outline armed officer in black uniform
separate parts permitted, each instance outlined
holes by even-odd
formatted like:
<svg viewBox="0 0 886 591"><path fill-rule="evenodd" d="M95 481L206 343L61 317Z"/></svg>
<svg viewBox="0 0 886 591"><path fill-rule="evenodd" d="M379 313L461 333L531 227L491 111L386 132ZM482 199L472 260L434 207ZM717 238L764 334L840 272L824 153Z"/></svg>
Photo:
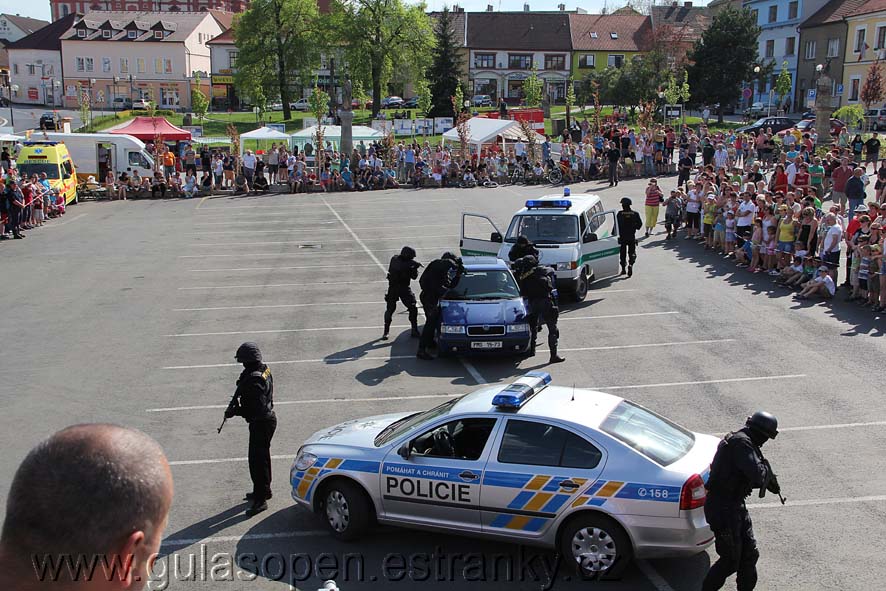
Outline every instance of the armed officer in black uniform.
<svg viewBox="0 0 886 591"><path fill-rule="evenodd" d="M414 260L417 252L409 246L404 246L399 254L392 257L389 266L387 277L389 284L385 299L387 305L384 317L384 330L382 340L388 340L390 327L398 300L402 302L407 308L411 325L411 336L416 338L420 335L417 325L417 318L418 314L416 298L411 288L411 281L418 278L418 270L422 265Z"/></svg>
<svg viewBox="0 0 886 591"><path fill-rule="evenodd" d="M514 245L510 250L508 256L511 263L513 263L524 256L531 255L540 258L538 249L535 246L525 235L519 235Z"/></svg>
<svg viewBox="0 0 886 591"><path fill-rule="evenodd" d="M440 323L440 315L438 307L440 298L450 289L456 286L464 270L461 259L449 252L445 252L440 258L429 263L419 280L421 289L420 298L426 318L421 335L417 355L418 359L429 360L434 359L427 350L433 343L435 333Z"/></svg>
<svg viewBox="0 0 886 591"><path fill-rule="evenodd" d="M627 271L628 278L632 276L632 269L636 259L636 240L635 233L644 226L639 214L631 209L632 201L627 197L623 197L620 202L623 208L616 216L618 228L618 240L620 247L620 261L621 269L620 274L624 275Z"/></svg>
<svg viewBox="0 0 886 591"><path fill-rule="evenodd" d="M268 509L266 500L272 498L271 483L271 465L270 444L278 423L273 408L273 379L269 367L262 362L262 357L259 347L254 342L245 342L237 350L235 359L245 366L237 381L235 393L224 415L226 419L238 415L243 417L249 425L248 465L254 489L244 499L253 502L246 514L251 516Z"/></svg>
<svg viewBox="0 0 886 591"><path fill-rule="evenodd" d="M531 333L530 356L535 354L536 342L539 324L543 322L548 327L548 343L550 351L550 363L559 363L566 360L557 354L559 333L557 325L559 313L555 296L556 275L551 268L538 266L538 259L532 255L527 255L514 263L514 270L521 288L521 295L528 300L529 313L527 319Z"/></svg>
<svg viewBox="0 0 886 591"><path fill-rule="evenodd" d="M767 412L759 411L748 418L744 427L738 431L727 434L720 443L711 465L710 475L707 484L707 496L704 507L705 516L716 538L715 545L719 558L711 567L702 584L702 591L714 591L720 589L732 573L737 573L737 591L749 591L755 588L757 580L756 564L759 554L753 532L752 523L745 505L745 498L749 496L754 488L760 489L760 497L764 496L767 490L780 496L780 486L767 460L763 457L760 448L768 439L774 439L777 435L777 419Z"/></svg>

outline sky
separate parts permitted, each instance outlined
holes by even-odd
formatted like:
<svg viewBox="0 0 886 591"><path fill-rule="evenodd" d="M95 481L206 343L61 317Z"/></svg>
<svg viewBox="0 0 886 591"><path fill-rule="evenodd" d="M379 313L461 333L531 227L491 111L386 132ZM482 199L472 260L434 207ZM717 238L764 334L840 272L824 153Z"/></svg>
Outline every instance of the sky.
<svg viewBox="0 0 886 591"><path fill-rule="evenodd" d="M578 6L590 13L599 13L605 5L610 12L626 4L626 0L588 0L577 3L572 0L460 0L425 0L431 10L437 10L442 8L444 4L452 5L456 3L468 11L485 11L488 4L492 4L495 10L508 11L518 11L523 9L524 2L529 2L531 10L557 10L557 6L562 2L566 4L567 10L573 10ZM49 0L0 0L0 13L17 14L45 20L50 20ZM709 0L694 0L694 5L698 6L707 4Z"/></svg>

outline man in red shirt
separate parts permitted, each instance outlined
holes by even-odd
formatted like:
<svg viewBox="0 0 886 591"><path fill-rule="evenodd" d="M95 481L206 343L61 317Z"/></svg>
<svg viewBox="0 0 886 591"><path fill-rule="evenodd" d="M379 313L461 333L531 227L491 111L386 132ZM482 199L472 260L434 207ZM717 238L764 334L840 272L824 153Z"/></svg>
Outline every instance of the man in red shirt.
<svg viewBox="0 0 886 591"><path fill-rule="evenodd" d="M854 212L847 212L848 223L843 238L846 245L846 277L843 286L850 287L850 277L851 273L850 269L851 265L853 248L852 239L856 232L860 229L861 225L859 218L867 214L867 207L862 205Z"/></svg>
<svg viewBox="0 0 886 591"><path fill-rule="evenodd" d="M849 164L848 158L842 157L840 166L834 169L831 176L832 186L831 198L834 204L840 204L841 210L845 210L847 199L845 192L847 180L853 176L853 169Z"/></svg>

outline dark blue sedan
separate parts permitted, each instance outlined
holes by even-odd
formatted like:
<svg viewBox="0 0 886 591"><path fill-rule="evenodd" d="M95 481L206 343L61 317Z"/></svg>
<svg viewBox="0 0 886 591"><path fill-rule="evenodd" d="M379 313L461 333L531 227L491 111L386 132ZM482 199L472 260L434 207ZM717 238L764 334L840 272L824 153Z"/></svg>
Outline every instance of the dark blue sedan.
<svg viewBox="0 0 886 591"><path fill-rule="evenodd" d="M441 325L438 337L438 350L441 355L466 354L522 354L529 350L530 342L530 332L527 320L527 308L520 294L518 285L511 271L502 260L489 257L465 258L465 271L456 285L450 289L441 301Z"/></svg>

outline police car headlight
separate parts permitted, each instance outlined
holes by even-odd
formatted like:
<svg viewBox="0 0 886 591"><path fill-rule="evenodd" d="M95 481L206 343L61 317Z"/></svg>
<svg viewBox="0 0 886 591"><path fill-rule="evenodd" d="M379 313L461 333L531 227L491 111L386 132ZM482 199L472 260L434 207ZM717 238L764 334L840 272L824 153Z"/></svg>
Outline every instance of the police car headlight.
<svg viewBox="0 0 886 591"><path fill-rule="evenodd" d="M465 327L462 325L441 325L441 333L448 334L465 334Z"/></svg>
<svg viewBox="0 0 886 591"><path fill-rule="evenodd" d="M556 263L554 266L555 270L560 271L571 270L575 270L577 267L577 261L571 261L567 262Z"/></svg>
<svg viewBox="0 0 886 591"><path fill-rule="evenodd" d="M529 332L529 327L528 323L522 323L520 324L516 324L508 325L507 329L508 333L522 333Z"/></svg>
<svg viewBox="0 0 886 591"><path fill-rule="evenodd" d="M317 460L317 456L311 453L307 452L301 452L296 459L294 466L297 470L302 471L307 469L311 467L315 464Z"/></svg>

